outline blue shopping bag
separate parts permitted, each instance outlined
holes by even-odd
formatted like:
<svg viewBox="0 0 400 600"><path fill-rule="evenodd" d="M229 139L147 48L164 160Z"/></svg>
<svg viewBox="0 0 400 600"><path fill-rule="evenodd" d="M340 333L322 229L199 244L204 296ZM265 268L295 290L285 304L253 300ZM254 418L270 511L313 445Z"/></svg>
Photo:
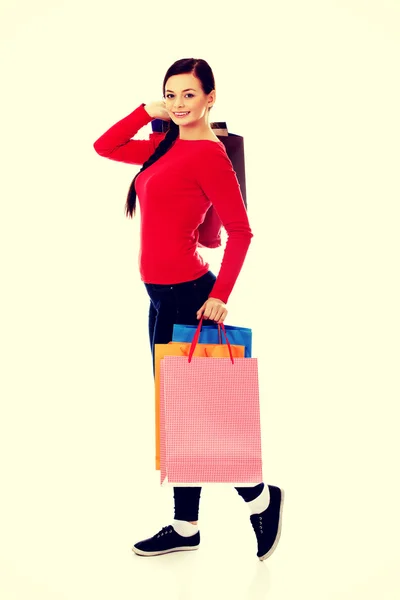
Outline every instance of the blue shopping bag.
<svg viewBox="0 0 400 600"><path fill-rule="evenodd" d="M234 326L224 325L228 335L230 343L234 345L240 345L245 346L245 358L250 358L252 350L252 330L249 328ZM192 342L198 326L196 325L174 324L172 342ZM209 324L201 329L200 336L198 343L205 343L216 344L222 342L219 338L218 323L213 324Z"/></svg>

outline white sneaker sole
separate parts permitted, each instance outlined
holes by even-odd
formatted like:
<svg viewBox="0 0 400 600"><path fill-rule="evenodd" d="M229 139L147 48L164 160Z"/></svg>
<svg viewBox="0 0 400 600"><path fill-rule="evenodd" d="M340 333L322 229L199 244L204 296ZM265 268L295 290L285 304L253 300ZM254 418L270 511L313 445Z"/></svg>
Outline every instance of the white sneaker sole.
<svg viewBox="0 0 400 600"><path fill-rule="evenodd" d="M199 545L195 546L185 547L178 547L162 551L154 552L146 552L136 548L135 546L132 547L132 551L136 554L142 556L152 556L161 555L173 552L182 551L186 551L197 550L199 547Z"/></svg>
<svg viewBox="0 0 400 600"><path fill-rule="evenodd" d="M271 548L266 554L261 557L259 557L259 560L262 561L270 557L276 548L280 539L281 534L282 522L282 513L284 501L284 491L285 490L281 489L281 501L279 517L278 529L276 538Z"/></svg>

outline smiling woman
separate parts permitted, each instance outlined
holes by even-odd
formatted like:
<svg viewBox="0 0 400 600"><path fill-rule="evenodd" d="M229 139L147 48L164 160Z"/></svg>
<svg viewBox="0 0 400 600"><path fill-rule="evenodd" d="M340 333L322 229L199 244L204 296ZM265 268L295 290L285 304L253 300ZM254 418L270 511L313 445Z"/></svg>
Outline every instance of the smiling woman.
<svg viewBox="0 0 400 600"><path fill-rule="evenodd" d="M211 69L205 60L191 58L176 61L168 70L163 81L163 100L140 105L129 115L114 125L95 142L94 147L99 154L118 161L143 165L131 183L126 204L127 215L131 217L135 211L137 192L140 204L141 222L140 273L150 299L148 320L150 344L154 363L156 345L171 343L174 324L196 325L200 316L222 324L227 315L226 304L239 275L253 236L239 183L224 145L213 132L209 122L209 114L216 100L215 80ZM151 538L137 543L132 548L135 553L150 556L181 550L193 550L199 547L200 537L197 525L201 487L174 487L175 523L163 529ZM237 492L248 504L258 544L257 555L262 561L272 553L279 539L283 493L279 488L260 483L253 487L236 487ZM228 238L219 273L216 278L198 252L199 230L211 206L215 210L227 232ZM153 119L169 120L169 127L163 139L131 140L137 131Z"/></svg>
<svg viewBox="0 0 400 600"><path fill-rule="evenodd" d="M209 98L206 104L207 97L197 77L190 73L182 73L182 74L170 76L168 80L168 85L172 86L176 89L165 89L165 107L172 120L176 119L181 122L185 119L185 126L180 128L179 135L180 139L190 139L194 140L205 139L209 139L213 141L219 141L213 132L208 122L208 113L215 101L216 95L215 88L212 93L211 102ZM184 85L192 85L196 87L186 87L179 92L179 82L183 88Z"/></svg>

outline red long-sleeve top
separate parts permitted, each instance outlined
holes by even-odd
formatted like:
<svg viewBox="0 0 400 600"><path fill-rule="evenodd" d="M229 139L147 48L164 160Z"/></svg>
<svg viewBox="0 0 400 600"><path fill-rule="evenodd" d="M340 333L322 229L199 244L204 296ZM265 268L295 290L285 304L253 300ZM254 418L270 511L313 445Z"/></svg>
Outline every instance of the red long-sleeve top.
<svg viewBox="0 0 400 600"><path fill-rule="evenodd" d="M204 219L208 208L213 205L228 235L227 241L219 273L209 296L227 302L242 267L253 234L250 227L246 210L237 177L223 143L210 140L184 140L178 137L168 151L153 164L138 175L135 184L141 213L139 268L142 281L146 283L163 284L174 284L197 279L209 270L209 266L197 251L198 233L197 229ZM152 120L142 104L130 114L112 126L94 144L94 149L101 156L125 163L142 165L153 153L166 134L152 135L149 140L137 140L131 139L140 129Z"/></svg>

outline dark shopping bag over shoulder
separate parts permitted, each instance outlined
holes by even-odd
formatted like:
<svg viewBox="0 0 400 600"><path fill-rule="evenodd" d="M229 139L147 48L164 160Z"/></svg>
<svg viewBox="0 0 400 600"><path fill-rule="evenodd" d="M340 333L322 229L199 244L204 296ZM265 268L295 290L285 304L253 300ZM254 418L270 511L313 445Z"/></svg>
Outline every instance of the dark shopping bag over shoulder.
<svg viewBox="0 0 400 600"><path fill-rule="evenodd" d="M244 149L244 141L243 137L237 134L230 133L227 135L220 135L216 134L219 139L224 145L227 153L237 177L244 203L247 209L245 166ZM222 224L213 206L207 211L204 222L199 227L199 236L198 245L203 247L214 248L221 246L221 234ZM168 127L168 122L160 119L154 119L151 123L153 132L150 134L150 138L156 138L158 135L164 137Z"/></svg>

